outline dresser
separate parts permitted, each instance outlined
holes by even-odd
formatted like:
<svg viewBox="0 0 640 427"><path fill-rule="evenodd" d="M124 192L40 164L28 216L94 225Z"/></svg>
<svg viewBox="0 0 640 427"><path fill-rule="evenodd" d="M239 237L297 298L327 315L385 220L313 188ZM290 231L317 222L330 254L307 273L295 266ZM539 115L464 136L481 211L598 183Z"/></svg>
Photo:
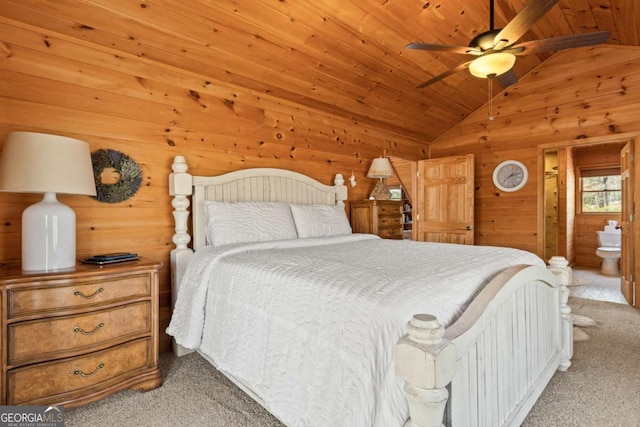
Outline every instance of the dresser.
<svg viewBox="0 0 640 427"><path fill-rule="evenodd" d="M351 225L353 233L362 233L375 234L383 238L390 239L403 239L402 212L403 205L402 201L392 200L358 200L356 201L350 201L351 219Z"/></svg>
<svg viewBox="0 0 640 427"><path fill-rule="evenodd" d="M73 407L93 401L128 388L146 391L162 385L162 377L158 365L158 270L162 264L149 260L142 259L104 266L79 264L69 271L22 273L19 264L0 264L1 334L1 367L2 385L0 393L0 405L63 405Z"/></svg>

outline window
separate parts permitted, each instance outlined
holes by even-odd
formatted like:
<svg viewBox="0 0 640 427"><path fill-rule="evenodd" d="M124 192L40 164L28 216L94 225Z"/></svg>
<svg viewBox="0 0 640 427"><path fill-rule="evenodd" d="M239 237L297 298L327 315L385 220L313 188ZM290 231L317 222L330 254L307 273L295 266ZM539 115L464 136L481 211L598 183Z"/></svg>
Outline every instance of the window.
<svg viewBox="0 0 640 427"><path fill-rule="evenodd" d="M581 171L581 181L582 213L611 212L621 212L622 188L622 183L619 169L607 169L605 170L593 170Z"/></svg>

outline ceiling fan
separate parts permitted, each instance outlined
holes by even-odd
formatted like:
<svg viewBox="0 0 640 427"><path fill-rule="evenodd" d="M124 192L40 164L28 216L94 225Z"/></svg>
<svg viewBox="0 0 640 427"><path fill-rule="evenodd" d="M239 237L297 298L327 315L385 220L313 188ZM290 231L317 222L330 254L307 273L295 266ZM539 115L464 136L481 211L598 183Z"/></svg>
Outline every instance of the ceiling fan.
<svg viewBox="0 0 640 427"><path fill-rule="evenodd" d="M439 81L455 73L468 68L471 74L477 77L497 80L501 86L506 87L517 82L517 78L512 69L517 56L599 44L604 43L608 38L610 34L609 30L604 31L556 37L531 41L515 44L529 29L539 19L556 4L558 0L533 0L526 6L502 29L494 29L494 0L490 0L490 30L482 33L473 38L467 47L417 42L408 44L406 48L413 49L448 52L465 55L475 58L462 63L457 66L418 85L417 88L422 88Z"/></svg>

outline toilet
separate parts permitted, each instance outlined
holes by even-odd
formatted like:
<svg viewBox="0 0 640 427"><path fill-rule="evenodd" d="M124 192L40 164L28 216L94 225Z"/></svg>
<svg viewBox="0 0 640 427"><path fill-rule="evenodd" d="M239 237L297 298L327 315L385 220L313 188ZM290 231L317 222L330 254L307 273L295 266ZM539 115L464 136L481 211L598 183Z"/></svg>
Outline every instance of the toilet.
<svg viewBox="0 0 640 427"><path fill-rule="evenodd" d="M621 229L616 229L617 221L609 220L603 231L597 231L598 247L595 254L602 259L601 269L601 273L605 275L618 276L620 275L618 265L618 261L621 256Z"/></svg>

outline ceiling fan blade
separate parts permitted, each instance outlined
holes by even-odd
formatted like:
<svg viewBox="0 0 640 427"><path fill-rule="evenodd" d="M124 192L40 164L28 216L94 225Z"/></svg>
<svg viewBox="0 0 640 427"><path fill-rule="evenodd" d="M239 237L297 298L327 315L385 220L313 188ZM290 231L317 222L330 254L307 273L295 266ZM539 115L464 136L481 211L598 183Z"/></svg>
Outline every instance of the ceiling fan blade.
<svg viewBox="0 0 640 427"><path fill-rule="evenodd" d="M494 50L500 50L513 44L528 31L531 26L536 22L549 10L556 4L558 0L532 0L529 4L516 15L494 38Z"/></svg>
<svg viewBox="0 0 640 427"><path fill-rule="evenodd" d="M418 85L417 88L423 88L441 80L455 73L463 70L467 68L472 61L468 61L461 64L429 80Z"/></svg>
<svg viewBox="0 0 640 427"><path fill-rule="evenodd" d="M427 43L411 43L406 45L406 49L413 49L435 51L440 51L461 54L466 54L479 55L482 53L479 49L467 46L460 46L446 45Z"/></svg>
<svg viewBox="0 0 640 427"><path fill-rule="evenodd" d="M504 88L505 88L518 82L518 78L513 70L510 70L505 73L496 77L495 78L500 85Z"/></svg>
<svg viewBox="0 0 640 427"><path fill-rule="evenodd" d="M605 31L571 35L530 41L521 43L513 47L515 49L523 48L523 50L514 54L518 56L565 49L601 44L606 42L610 35L610 30Z"/></svg>

